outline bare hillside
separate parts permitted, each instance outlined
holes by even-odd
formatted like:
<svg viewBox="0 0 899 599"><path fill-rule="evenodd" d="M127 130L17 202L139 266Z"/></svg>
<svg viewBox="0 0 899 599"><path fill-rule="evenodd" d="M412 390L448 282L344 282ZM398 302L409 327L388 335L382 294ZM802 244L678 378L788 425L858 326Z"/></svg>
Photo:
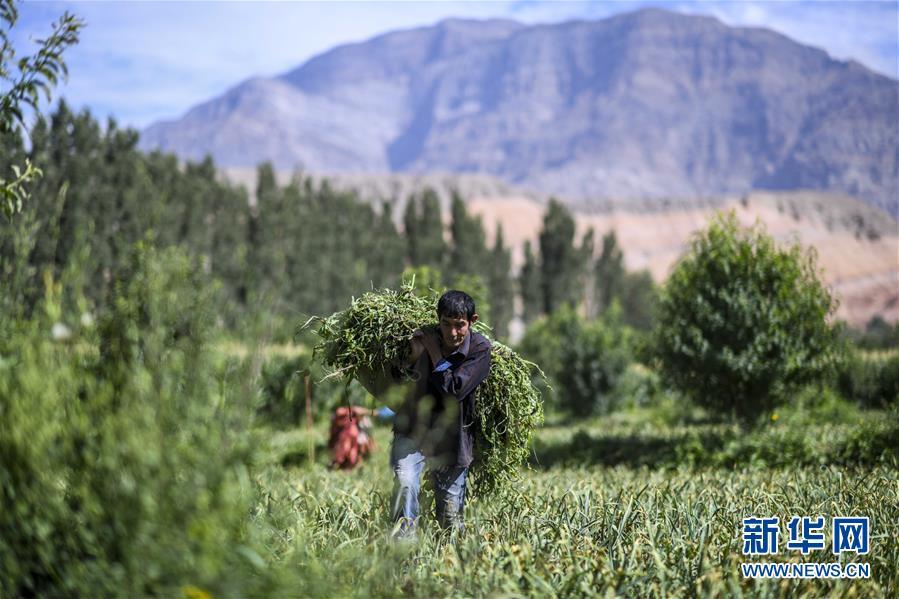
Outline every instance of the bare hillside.
<svg viewBox="0 0 899 599"><path fill-rule="evenodd" d="M860 328L874 315L880 314L889 321L899 320L899 234L892 218L850 198L834 198L812 193L791 194L757 194L724 200L719 207L658 209L639 212L618 210L602 214L576 214L581 235L591 226L599 236L612 229L616 231L629 269L648 269L657 282L662 282L689 244L691 236L706 225L716 209L734 210L742 223L749 225L760 219L777 240L786 243L794 240L816 249L823 277L841 299L837 316ZM522 247L526 239L536 243L542 220L544 207L525 198L472 198L469 205L473 212L481 215L488 231L493 231L497 221L503 224L505 239L517 249L513 260L520 265Z"/></svg>

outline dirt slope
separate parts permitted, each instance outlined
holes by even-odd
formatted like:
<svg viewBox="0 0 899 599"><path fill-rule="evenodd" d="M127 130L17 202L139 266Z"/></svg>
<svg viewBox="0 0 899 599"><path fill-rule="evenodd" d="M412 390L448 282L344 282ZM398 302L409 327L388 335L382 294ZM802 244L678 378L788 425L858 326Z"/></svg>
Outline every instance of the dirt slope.
<svg viewBox="0 0 899 599"><path fill-rule="evenodd" d="M735 198L724 202L719 209L733 209L742 223L749 225L760 219L776 240L786 243L794 239L817 250L823 277L841 299L837 316L855 326L863 326L874 314L880 314L889 321L899 320L899 233L890 217L867 211L867 207L853 204L847 197L839 207L828 208L826 203L814 204L818 196L797 194L753 194L743 199ZM716 209L707 207L641 211L617 210L602 214L577 214L579 235L592 226L598 238L613 228L616 232L629 269L648 269L657 282L663 281L686 248L692 235L707 224ZM474 198L470 199L470 210L482 217L487 231L492 233L498 220L502 223L506 242L515 248L513 259L516 267L521 263L524 240L536 242L545 209L542 205L523 197L491 198Z"/></svg>

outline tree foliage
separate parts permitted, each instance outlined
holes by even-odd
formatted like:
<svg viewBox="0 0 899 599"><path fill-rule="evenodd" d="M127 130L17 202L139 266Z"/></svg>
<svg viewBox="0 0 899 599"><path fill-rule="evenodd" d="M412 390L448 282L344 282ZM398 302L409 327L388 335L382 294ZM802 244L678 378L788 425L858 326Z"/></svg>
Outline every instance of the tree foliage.
<svg viewBox="0 0 899 599"><path fill-rule="evenodd" d="M494 243L489 261L490 268L488 285L489 291L489 301L491 309L491 323L495 337L501 340L506 339L509 332L508 328L514 312L514 290L511 272L511 254L509 248L505 247L502 226L498 223L496 229Z"/></svg>
<svg viewBox="0 0 899 599"><path fill-rule="evenodd" d="M600 313L609 307L615 299L621 296L625 272L623 260L623 254L617 242L617 237L613 229L602 237L602 249L596 262L595 273L597 303Z"/></svg>
<svg viewBox="0 0 899 599"><path fill-rule="evenodd" d="M780 248L760 225L743 230L732 213L716 217L706 230L696 236L687 255L677 265L663 291L660 304L660 319L653 337L663 376L699 403L721 413L730 413L745 421L788 400L793 391L831 371L839 355L838 331L827 322L836 309L836 302L818 277L815 254L797 245Z"/></svg>
<svg viewBox="0 0 899 599"><path fill-rule="evenodd" d="M487 276L483 271L489 257L485 239L485 232L480 218L469 215L464 201L458 193L454 191L451 202L451 221L450 226L451 244L447 269L448 275L452 277L465 274Z"/></svg>
<svg viewBox="0 0 899 599"><path fill-rule="evenodd" d="M524 261L520 270L518 278L519 293L522 299L523 312L522 316L526 325L532 322L542 313L543 305L539 266L537 258L534 254L530 240L524 243Z"/></svg>
<svg viewBox="0 0 899 599"><path fill-rule="evenodd" d="M614 391L632 358L634 345L632 332L620 322L620 315L613 311L606 318L589 320L579 316L570 306L564 306L552 314L542 317L529 327L519 347L522 355L541 366L553 390L544 388L545 393L551 395L556 406L575 417L585 417L611 411L617 399Z"/></svg>
<svg viewBox="0 0 899 599"><path fill-rule="evenodd" d="M25 128L24 108L29 108L38 113L41 94L49 101L52 88L56 86L60 78L65 78L68 73L62 52L76 43L84 22L66 11L53 26L49 37L37 40L38 48L36 54L24 56L16 60L16 50L10 38L11 31L18 20L18 11L15 0L0 0L0 80L2 84L2 94L0 98L0 133L8 133L17 126ZM9 166L13 176L8 180L4 172L0 178L0 192L3 213L9 218L21 211L28 194L25 187L41 175L41 171L26 159L24 165L13 163Z"/></svg>
<svg viewBox="0 0 899 599"><path fill-rule="evenodd" d="M443 271L448 257L440 206L439 198L434 190L427 188L419 195L411 197L407 203L404 215L404 230L407 243L409 263L413 266L430 266L439 270Z"/></svg>
<svg viewBox="0 0 899 599"><path fill-rule="evenodd" d="M134 247L102 313L95 323L65 305L64 287L48 276L39 308L29 319L11 319L9 314L0 314L0 384L0 591L3 596L177 596L188 583L221 594L247 595L260 592L252 560L263 562L248 536L256 490L247 473L255 444L248 429L253 405L239 383L218 378L209 349L215 318L214 289L198 263L177 250L155 251L150 243Z"/></svg>
<svg viewBox="0 0 899 599"><path fill-rule="evenodd" d="M647 270L632 272L626 272L622 278L620 295L619 299L622 311L621 315L624 322L637 330L648 331L654 326L657 307L658 295L658 288Z"/></svg>
<svg viewBox="0 0 899 599"><path fill-rule="evenodd" d="M222 284L218 320L227 327L239 326L251 313L266 312L271 336L286 341L306 315L334 312L345 299L371 289L398 284L405 265L426 266L444 274L447 285L464 286L468 277L476 275L485 291L481 305L491 307L490 323L498 337L506 336L519 292L525 323L545 312L547 301L578 305L583 299L593 245L591 233L575 243L574 219L560 203L548 210L540 247L528 246L516 289L511 289L511 254L501 234L487 249L482 221L469 215L462 199L454 197L449 244L444 236L439 200L431 189L408 200L401 232L394 223L394 200L376 204L299 174L286 185L278 184L272 165L260 165L253 194L222 180L211 158L182 164L171 154L139 152L137 132L121 128L111 119L104 128L85 110L76 113L61 101L49 117L39 117L31 131L31 146L27 149L18 131L0 132L0 168L29 160L43 171L43 177L34 183L30 201L14 223L0 223L0 270L10 283L5 304L28 312L42 294L41 274L48 269L55 278L79 259L87 300L98 305L107 294L131 246L151 232L158 247L180 246L199 259L207 273Z"/></svg>
<svg viewBox="0 0 899 599"><path fill-rule="evenodd" d="M539 238L540 260L539 268L544 312L549 314L566 303L575 307L581 296L581 278L584 272L584 256L577 246L575 238L576 233L574 219L566 207L556 200L552 200L547 208Z"/></svg>

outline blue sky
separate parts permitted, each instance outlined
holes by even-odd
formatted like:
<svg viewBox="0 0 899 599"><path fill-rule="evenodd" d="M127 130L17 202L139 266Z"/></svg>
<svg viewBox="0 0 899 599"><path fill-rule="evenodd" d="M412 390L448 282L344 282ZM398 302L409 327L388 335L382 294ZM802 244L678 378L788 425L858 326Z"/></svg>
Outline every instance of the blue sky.
<svg viewBox="0 0 899 599"><path fill-rule="evenodd" d="M101 121L112 115L120 124L141 128L159 119L178 117L194 105L211 98L250 76L278 75L339 44L363 40L391 30L429 25L449 16L477 18L504 17L527 23L556 22L579 18L597 19L646 6L659 6L680 12L713 15L732 26L766 26L804 43L822 48L838 59L854 59L877 71L897 78L899 65L899 2L802 2L780 1L751 2L647 1L613 2L545 2L523 1L461 2L28 2L20 6L20 21L13 33L21 54L30 50L28 40L47 34L51 23L66 9L88 22L80 44L66 54L71 78L56 92L76 107L87 106Z"/></svg>

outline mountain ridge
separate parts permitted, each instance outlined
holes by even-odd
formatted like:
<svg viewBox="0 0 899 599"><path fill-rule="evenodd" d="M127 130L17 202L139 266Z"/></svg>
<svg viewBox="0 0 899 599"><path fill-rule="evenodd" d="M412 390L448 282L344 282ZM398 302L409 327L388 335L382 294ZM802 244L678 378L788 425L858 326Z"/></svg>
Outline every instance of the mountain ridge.
<svg viewBox="0 0 899 599"><path fill-rule="evenodd" d="M152 125L142 135L143 148L159 147L191 160L210 154L223 166L248 166L270 159L277 167L315 172L449 172L491 174L519 187L585 201L670 196L703 197L745 193L754 189L820 189L856 195L896 216L899 179L896 124L899 83L857 63L834 60L823 50L803 45L765 28L731 28L713 17L684 15L659 9L645 9L595 21L581 20L530 26L509 20L446 19L435 25L385 33L365 41L333 48L278 76L245 80L219 97L192 108L182 118Z"/></svg>

